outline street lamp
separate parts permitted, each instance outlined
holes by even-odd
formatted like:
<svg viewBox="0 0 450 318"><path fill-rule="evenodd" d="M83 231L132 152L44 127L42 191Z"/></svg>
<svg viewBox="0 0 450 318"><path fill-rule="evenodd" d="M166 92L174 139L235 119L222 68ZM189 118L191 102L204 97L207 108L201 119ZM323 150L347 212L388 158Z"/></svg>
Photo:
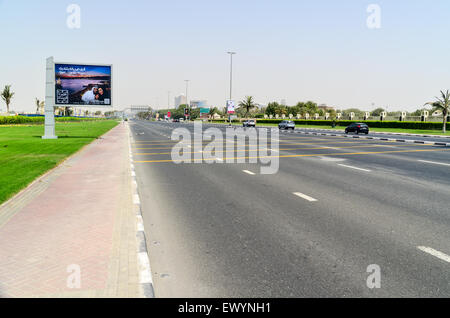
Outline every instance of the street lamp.
<svg viewBox="0 0 450 318"><path fill-rule="evenodd" d="M233 70L233 55L237 54L235 53L237 52L232 52L230 51L226 53L230 55L230 95L229 99L231 102L232 98L232 88ZM229 121L231 126L231 116L229 116ZM226 109L226 112L228 112L228 109Z"/></svg>
<svg viewBox="0 0 450 318"><path fill-rule="evenodd" d="M191 80L185 80L186 84L186 106L189 111L189 115L190 113L190 106L188 102L188 85L190 81ZM186 117L185 119L187 120L187 116L184 117Z"/></svg>
<svg viewBox="0 0 450 318"><path fill-rule="evenodd" d="M171 92L169 90L168 92L168 109L170 109L170 96Z"/></svg>

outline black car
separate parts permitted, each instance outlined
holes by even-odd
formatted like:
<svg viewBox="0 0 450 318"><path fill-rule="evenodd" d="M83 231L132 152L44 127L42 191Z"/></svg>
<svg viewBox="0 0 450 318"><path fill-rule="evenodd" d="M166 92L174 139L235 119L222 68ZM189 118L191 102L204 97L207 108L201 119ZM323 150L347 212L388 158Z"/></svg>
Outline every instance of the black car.
<svg viewBox="0 0 450 318"><path fill-rule="evenodd" d="M361 133L368 134L369 132L369 128L367 124L361 123L352 123L345 129L345 133L348 134L349 132L353 132L357 134Z"/></svg>
<svg viewBox="0 0 450 318"><path fill-rule="evenodd" d="M256 127L256 124L254 120L248 120L244 122L243 123L243 127Z"/></svg>

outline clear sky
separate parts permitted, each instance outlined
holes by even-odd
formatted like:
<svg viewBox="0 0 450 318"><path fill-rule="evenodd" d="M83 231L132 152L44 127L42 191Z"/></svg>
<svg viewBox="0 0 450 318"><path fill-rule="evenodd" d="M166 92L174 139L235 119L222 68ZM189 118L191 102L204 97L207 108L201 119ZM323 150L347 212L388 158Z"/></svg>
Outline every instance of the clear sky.
<svg viewBox="0 0 450 318"><path fill-rule="evenodd" d="M54 56L56 61L67 62L113 64L114 106L119 109L135 105L167 106L169 90L172 98L185 91L185 79L191 79L189 96L198 99L206 99L215 106L224 106L229 93L229 57L225 52L232 50L237 52L234 61L234 99L241 99L246 95L253 95L258 103L285 100L290 104L310 100L342 108L356 107L369 110L379 106L394 110L414 110L435 97L441 89L450 89L450 0L387 0L383 1L345 0L149 0L108 1L66 0L0 0L0 87L11 83L16 94L11 107L17 111L33 111L35 97L44 99L45 81L45 57ZM68 15L66 9L73 2L81 7L81 29L68 29L66 22ZM366 21L369 15L367 8L372 2L381 6L381 29L368 29ZM5 105L1 101L0 110L5 111Z"/></svg>

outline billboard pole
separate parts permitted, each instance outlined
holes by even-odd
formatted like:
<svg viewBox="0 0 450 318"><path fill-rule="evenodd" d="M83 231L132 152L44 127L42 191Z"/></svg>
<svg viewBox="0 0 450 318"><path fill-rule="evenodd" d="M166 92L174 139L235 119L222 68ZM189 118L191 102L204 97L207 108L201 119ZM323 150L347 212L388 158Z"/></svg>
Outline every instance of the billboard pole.
<svg viewBox="0 0 450 318"><path fill-rule="evenodd" d="M55 92L55 78L54 74L55 70L54 57L48 57L46 63L46 83L45 106L45 132L43 137L42 135L42 139L55 139L59 138L55 135L55 119L54 114Z"/></svg>

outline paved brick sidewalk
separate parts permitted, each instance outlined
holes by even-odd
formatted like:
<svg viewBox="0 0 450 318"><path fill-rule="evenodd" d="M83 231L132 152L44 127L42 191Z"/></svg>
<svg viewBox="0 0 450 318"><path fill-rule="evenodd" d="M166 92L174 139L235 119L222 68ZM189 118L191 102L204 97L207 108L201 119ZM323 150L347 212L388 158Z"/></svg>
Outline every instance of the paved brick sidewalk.
<svg viewBox="0 0 450 318"><path fill-rule="evenodd" d="M37 181L17 196L0 207L0 297L137 297L141 296L137 261L136 216L133 209L129 152L129 136L127 124L121 124ZM80 269L80 289L77 285L77 268Z"/></svg>

